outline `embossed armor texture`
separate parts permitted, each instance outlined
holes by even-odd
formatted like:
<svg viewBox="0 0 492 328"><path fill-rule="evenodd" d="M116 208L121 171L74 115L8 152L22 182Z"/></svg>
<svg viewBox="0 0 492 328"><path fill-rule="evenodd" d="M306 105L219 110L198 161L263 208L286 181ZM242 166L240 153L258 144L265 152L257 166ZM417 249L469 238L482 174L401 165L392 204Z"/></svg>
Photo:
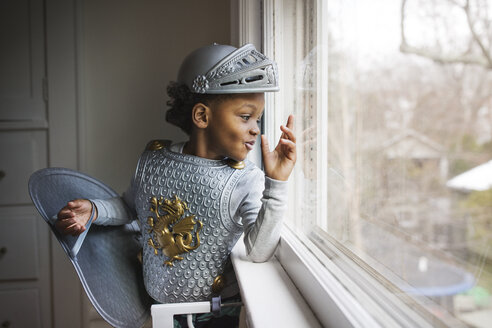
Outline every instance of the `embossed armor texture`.
<svg viewBox="0 0 492 328"><path fill-rule="evenodd" d="M187 302L208 300L213 296L212 287L215 278L223 273L229 254L243 231L243 225L234 221L229 211L231 194L242 175L253 168L253 163L247 163L246 168L242 170L237 170L230 167L223 161L206 159L174 152L164 149L154 151L146 151L140 159L135 178L136 195L135 204L137 215L141 223L143 238L143 270L144 280L147 291L152 298L163 303ZM150 200L154 197L171 200L176 196L187 203L188 208L183 216L195 215L195 219L204 223L200 233L200 247L182 255L183 259L174 261L172 267L163 263L169 259L159 249L156 256L153 248L146 241L153 237L147 219L153 215Z"/></svg>

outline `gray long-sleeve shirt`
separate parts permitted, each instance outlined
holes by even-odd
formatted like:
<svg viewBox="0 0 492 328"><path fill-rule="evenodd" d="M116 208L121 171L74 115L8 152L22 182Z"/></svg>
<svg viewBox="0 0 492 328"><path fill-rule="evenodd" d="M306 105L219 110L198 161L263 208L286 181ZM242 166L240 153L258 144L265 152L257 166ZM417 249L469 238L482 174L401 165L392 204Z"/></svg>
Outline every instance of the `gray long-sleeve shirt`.
<svg viewBox="0 0 492 328"><path fill-rule="evenodd" d="M244 241L249 258L255 262L265 262L272 256L279 241L282 224L282 220L285 210L287 194L287 182L275 180L265 176L259 168L255 167L242 177L232 192L229 210L232 218L244 226ZM135 218L135 192L133 183L123 196L106 200L93 200L98 210L98 219L93 223L101 225L118 225L128 223ZM182 153L183 143L170 145L170 151Z"/></svg>

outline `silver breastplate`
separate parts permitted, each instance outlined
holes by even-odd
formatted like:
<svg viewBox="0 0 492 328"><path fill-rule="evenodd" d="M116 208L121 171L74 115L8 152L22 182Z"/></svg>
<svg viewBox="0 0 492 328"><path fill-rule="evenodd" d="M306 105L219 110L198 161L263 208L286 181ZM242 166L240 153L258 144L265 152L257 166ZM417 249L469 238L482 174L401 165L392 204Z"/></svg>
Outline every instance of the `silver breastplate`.
<svg viewBox="0 0 492 328"><path fill-rule="evenodd" d="M240 178L252 165L247 165L245 169L239 170L229 167L224 161L212 160L172 152L166 149L154 151L146 151L140 159L135 178L137 189L135 203L138 217L141 222L143 239L143 273L146 290L152 298L163 303L187 302L208 300L215 294L220 293L225 265L232 249L243 231L242 225L234 221L229 209L230 197Z"/></svg>

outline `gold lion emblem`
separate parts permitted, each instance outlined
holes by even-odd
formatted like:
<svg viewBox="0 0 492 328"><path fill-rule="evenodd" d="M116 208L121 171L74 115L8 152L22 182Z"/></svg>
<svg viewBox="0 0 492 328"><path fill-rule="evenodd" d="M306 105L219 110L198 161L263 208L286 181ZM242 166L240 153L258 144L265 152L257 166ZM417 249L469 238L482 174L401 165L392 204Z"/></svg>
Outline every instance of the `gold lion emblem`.
<svg viewBox="0 0 492 328"><path fill-rule="evenodd" d="M149 216L147 222L150 227L149 233L153 233L153 237L149 238L148 243L154 250L156 256L159 248L169 259L163 263L169 266L173 266L173 261L184 259L180 255L196 249L200 246L200 242L199 233L203 226L202 222L198 220L194 220L195 215L188 216L183 219L184 211L189 209L186 203L180 199L175 195L173 200L167 200L167 199L152 197L150 201L151 205L150 210L155 213L155 217ZM195 235L197 240L193 246L193 231L196 225L198 225Z"/></svg>

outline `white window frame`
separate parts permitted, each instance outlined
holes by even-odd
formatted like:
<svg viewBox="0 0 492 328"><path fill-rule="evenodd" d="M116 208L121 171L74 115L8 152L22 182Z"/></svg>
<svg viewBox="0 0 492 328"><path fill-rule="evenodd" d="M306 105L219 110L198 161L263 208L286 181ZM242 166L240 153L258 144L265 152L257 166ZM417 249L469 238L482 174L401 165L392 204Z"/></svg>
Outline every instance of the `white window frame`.
<svg viewBox="0 0 492 328"><path fill-rule="evenodd" d="M232 257L246 309L248 327L267 327L273 318L283 318L284 327L294 326L294 322L298 322L304 317L314 315L322 326L351 327L380 327L334 277L326 272L322 266L316 267L319 263L286 227L282 234L280 243L274 259L266 263L248 265L244 258L244 248L240 241L233 251ZM231 4L231 43L237 46L250 43L267 55L273 57L274 53L282 50L282 44L275 44L272 32L273 22L266 19L274 9L279 11L282 1L260 0L233 0ZM275 140L280 136L275 127L275 106L282 107L283 99L276 94L266 94L264 129L269 140ZM255 305L259 300L267 295L272 304L265 312ZM305 300L294 300L285 295L296 295L299 291ZM261 157L259 151L250 158L260 165ZM255 293L252 289L261 282L261 292ZM282 17L277 15L275 24L281 24ZM277 281L281 283L265 284L265 280L270 282ZM282 279L282 273L291 279ZM280 73L280 86L284 78ZM277 62L280 68L283 62ZM326 96L321 101L327 102ZM322 279L319 274L325 275Z"/></svg>
<svg viewBox="0 0 492 328"><path fill-rule="evenodd" d="M439 326L443 323L433 321L424 311L420 311L414 302L408 300L404 301L371 276L340 249L333 245L328 245L333 256L328 256L305 237L296 235L284 226L280 243L273 260L268 263L248 265L241 264L244 256L243 246L236 247L232 255L248 316L256 319L248 321L250 327L262 327L271 321L261 318L266 316L252 304L265 295L269 295L268 300L274 300L278 303L267 312L270 317L314 315L322 326L347 327L428 327L435 324ZM280 26L284 17L273 12L280 12L283 4L282 0L232 0L231 5L231 40L237 46L250 42L271 58L282 51L282 43L276 43L273 33L274 25ZM275 267L271 272L281 270L291 279L282 284L283 288L294 294L298 291L304 300L293 310L291 300L282 299L286 293L278 292L279 284L262 284L261 293L245 291L246 288L252 289L260 281L271 281L275 276L267 277L269 271L258 267L269 265ZM284 99L277 94L267 94L264 127L268 140L276 140L279 136L276 126L275 108L283 108ZM326 108L328 102L327 95L323 94L317 100L319 108ZM327 168L320 164L317 175L322 178L327 176ZM327 21L322 16L325 10L316 10L318 22ZM320 207L318 217L325 217L327 210L326 205ZM277 58L280 74L280 86L283 82L282 67L283 63ZM261 156L258 152L251 158L260 165ZM318 76L318 85L326 84L324 76ZM320 186L316 192L326 195L326 187ZM318 135L317 140L327 141L326 130L323 135ZM326 144L319 142L317 146L319 151L326 149ZM316 39L327 42L327 35L318 35ZM328 1L318 0L317 6L326 6ZM380 295L379 300L375 300L373 295ZM274 17L275 22L270 21L267 17ZM327 118L322 116L319 122L323 122ZM347 290L346 286L351 286L352 293ZM288 324L282 327L295 327ZM357 300L353 295L355 289ZM367 289L372 291L369 296Z"/></svg>

